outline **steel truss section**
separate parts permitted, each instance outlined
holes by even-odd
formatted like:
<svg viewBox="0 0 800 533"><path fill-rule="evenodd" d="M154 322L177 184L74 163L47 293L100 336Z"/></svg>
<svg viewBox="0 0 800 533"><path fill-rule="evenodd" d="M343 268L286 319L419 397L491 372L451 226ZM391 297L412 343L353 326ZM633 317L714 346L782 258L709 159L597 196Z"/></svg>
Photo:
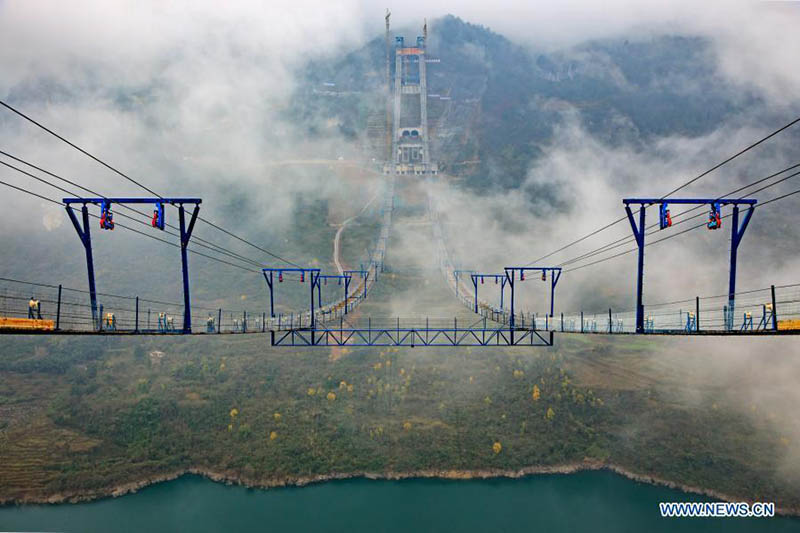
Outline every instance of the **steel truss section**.
<svg viewBox="0 0 800 533"><path fill-rule="evenodd" d="M507 328L463 328L452 327L442 328L299 328L271 332L271 346L380 346L398 346L409 347L424 346L447 347L472 346L525 346L548 347L553 346L553 331L547 331L531 329L516 329L512 331Z"/></svg>

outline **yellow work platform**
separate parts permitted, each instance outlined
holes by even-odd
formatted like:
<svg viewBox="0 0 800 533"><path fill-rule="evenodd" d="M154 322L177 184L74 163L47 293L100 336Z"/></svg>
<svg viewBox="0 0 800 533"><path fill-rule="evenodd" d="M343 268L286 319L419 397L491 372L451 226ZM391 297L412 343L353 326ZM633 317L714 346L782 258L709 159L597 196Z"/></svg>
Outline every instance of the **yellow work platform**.
<svg viewBox="0 0 800 533"><path fill-rule="evenodd" d="M800 319L796 319L792 320L778 320L778 330L800 330Z"/></svg>
<svg viewBox="0 0 800 533"><path fill-rule="evenodd" d="M54 320L45 320L22 318L0 317L0 329L12 329L35 330L43 330L45 331L54 330Z"/></svg>

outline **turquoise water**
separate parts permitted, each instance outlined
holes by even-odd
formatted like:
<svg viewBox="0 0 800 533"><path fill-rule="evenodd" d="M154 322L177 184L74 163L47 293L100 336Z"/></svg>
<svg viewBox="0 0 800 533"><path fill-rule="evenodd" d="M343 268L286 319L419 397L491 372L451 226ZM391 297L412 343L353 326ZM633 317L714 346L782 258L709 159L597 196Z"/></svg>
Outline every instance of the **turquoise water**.
<svg viewBox="0 0 800 533"><path fill-rule="evenodd" d="M456 481L421 479L397 481L343 480L304 487L263 490L218 484L196 476L190 476L146 488L135 494L83 504L43 505L0 508L0 531L126 532L219 531L344 531L348 532L453 531L588 531L597 532L724 531L728 532L761 531L800 531L800 520L786 518L756 519L662 519L658 512L658 501L697 501L703 498L678 491L634 482L612 473L600 471L563 475L545 475L514 479Z"/></svg>

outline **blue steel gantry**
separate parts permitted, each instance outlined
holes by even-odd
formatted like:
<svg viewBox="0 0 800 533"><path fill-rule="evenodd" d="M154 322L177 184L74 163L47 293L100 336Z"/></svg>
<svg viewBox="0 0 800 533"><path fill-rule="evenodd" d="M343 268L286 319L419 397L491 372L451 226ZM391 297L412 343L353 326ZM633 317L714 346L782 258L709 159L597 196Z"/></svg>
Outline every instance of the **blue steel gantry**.
<svg viewBox="0 0 800 533"><path fill-rule="evenodd" d="M729 274L728 307L726 319L727 328L732 330L734 313L737 253L741 240L753 214L757 200L740 198L736 199L720 198L712 199L706 198L682 199L648 198L625 198L623 202L638 248L638 254L636 306L636 333L645 333L643 295L643 284L646 208L651 205L659 205L661 230L671 226L671 218L667 208L668 204L708 205L712 207L708 225L709 229L718 229L721 225L720 211L722 206L733 205L731 229L730 267ZM630 204L639 204L639 221L637 226ZM739 205L745 205L749 206L740 225L739 220Z"/></svg>
<svg viewBox="0 0 800 533"><path fill-rule="evenodd" d="M549 315L551 320L554 312L554 299L556 287L562 272L562 267L534 267L524 266L522 267L505 267L505 274L511 290L510 309L509 326L512 332L512 337L515 324L515 282L525 282L525 272L532 271L540 272L542 280L546 281L549 273L550 283L550 311ZM519 279L517 279L517 272L519 272Z"/></svg>
<svg viewBox="0 0 800 533"><path fill-rule="evenodd" d="M186 334L191 333L191 309L188 270L187 249L202 201L200 198L135 198L129 197L107 198L81 198L63 198L67 213L80 238L85 250L92 317L93 322L99 330L101 326L97 310L97 301L89 219L88 204L101 205L100 225L102 229L113 230L114 226L111 208L113 204L153 204L155 209L152 226L163 230L164 224L164 203L178 206L179 218L180 240L184 302L184 317L182 333ZM193 204L194 208L187 229L184 204ZM82 221L79 223L71 204L82 204Z"/></svg>
<svg viewBox="0 0 800 533"><path fill-rule="evenodd" d="M340 275L328 275L320 274L318 278L323 280L323 284L327 284L327 279L336 280L339 285L344 285L344 300L345 304L344 309L344 314L347 314L347 302L349 298L349 286L352 278L350 274L344 273ZM321 284L317 284L318 308L322 309Z"/></svg>
<svg viewBox="0 0 800 533"><path fill-rule="evenodd" d="M474 289L474 312L479 314L478 291L479 280L480 284L484 284L486 279L493 280L496 285L500 285L500 301L499 308L502 310L504 306L504 292L505 286L508 282L508 278L506 274L494 274L474 273L469 275L472 281Z"/></svg>
<svg viewBox="0 0 800 533"><path fill-rule="evenodd" d="M314 295L320 281L320 268L263 268L262 272L269 288L270 298L270 317L275 318L274 307L274 276L277 272L278 278L278 284L284 281L283 273L295 274L299 274L298 281L302 283L306 281L307 272L309 276L310 296L310 327L313 329L316 325Z"/></svg>
<svg viewBox="0 0 800 533"><path fill-rule="evenodd" d="M460 296L459 295L459 277L463 274L467 274L471 276L477 272L473 270L458 269L454 269L452 272L455 280L456 297Z"/></svg>
<svg viewBox="0 0 800 533"><path fill-rule="evenodd" d="M366 298L367 294L367 284L369 280L369 270L360 269L356 270L346 270L342 271L342 275L349 276L359 275L363 278L363 283L362 298ZM376 277L377 279L377 263L375 266ZM346 303L347 299L346 297L345 301Z"/></svg>

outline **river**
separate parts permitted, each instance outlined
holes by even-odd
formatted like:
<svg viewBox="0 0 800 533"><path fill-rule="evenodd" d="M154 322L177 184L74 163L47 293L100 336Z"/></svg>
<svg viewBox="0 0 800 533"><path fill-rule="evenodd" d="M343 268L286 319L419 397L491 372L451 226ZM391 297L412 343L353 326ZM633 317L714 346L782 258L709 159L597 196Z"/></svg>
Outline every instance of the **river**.
<svg viewBox="0 0 800 533"><path fill-rule="evenodd" d="M262 490L216 483L197 476L187 476L145 488L134 494L89 503L0 507L0 531L123 532L311 531L382 532L420 531L586 531L599 532L724 531L728 532L761 531L800 531L800 519L786 517L753 519L665 519L660 517L657 506L659 501L703 501L707 498L633 481L608 471L590 471L567 475L539 475L516 479L469 480L465 481L422 479L383 481L359 479L328 482L308 486Z"/></svg>

